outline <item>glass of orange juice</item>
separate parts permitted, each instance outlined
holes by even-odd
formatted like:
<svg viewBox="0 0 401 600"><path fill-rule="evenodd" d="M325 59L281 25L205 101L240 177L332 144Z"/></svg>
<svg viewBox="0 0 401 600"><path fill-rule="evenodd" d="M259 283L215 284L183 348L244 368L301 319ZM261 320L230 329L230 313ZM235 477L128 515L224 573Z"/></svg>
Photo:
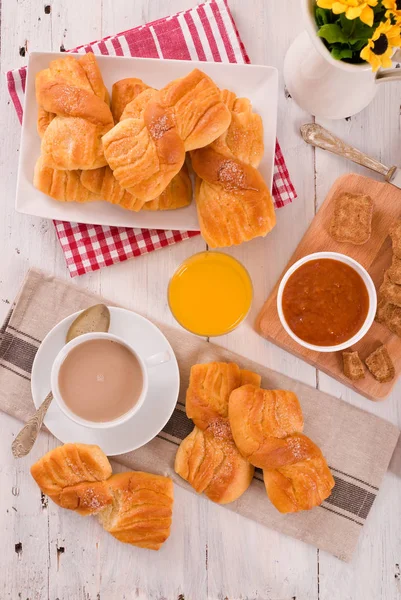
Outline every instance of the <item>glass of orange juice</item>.
<svg viewBox="0 0 401 600"><path fill-rule="evenodd" d="M192 333L206 337L223 335L233 330L244 320L248 313L252 302L253 292L252 283L248 273L241 263L232 257L220 252L205 251L194 255L184 261L171 278L168 290L168 302L173 315L180 325Z"/></svg>

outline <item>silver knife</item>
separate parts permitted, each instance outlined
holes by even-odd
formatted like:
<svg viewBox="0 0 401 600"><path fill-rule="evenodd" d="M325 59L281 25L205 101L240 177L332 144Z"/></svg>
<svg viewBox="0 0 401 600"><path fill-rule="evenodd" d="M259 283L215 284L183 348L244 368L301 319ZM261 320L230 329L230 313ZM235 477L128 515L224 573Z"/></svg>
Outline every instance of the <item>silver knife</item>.
<svg viewBox="0 0 401 600"><path fill-rule="evenodd" d="M388 167L375 159L370 157L357 149L347 144L335 136L330 132L318 124L310 123L302 126L300 130L304 141L311 145L317 147L348 159L355 163L365 167L382 175L387 182L401 189L401 169L396 166Z"/></svg>

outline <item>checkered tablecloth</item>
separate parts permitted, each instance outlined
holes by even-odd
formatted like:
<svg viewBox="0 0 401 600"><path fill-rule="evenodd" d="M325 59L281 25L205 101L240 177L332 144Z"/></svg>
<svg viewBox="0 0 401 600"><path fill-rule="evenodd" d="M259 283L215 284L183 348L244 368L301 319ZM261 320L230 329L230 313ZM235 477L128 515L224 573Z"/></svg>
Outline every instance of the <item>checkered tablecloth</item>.
<svg viewBox="0 0 401 600"><path fill-rule="evenodd" d="M155 58L241 63L251 63L240 37L226 0L211 0L194 8L106 38L75 48L70 51L84 53L92 50L95 54ZM66 258L67 265L72 277L92 271L171 245L200 234L196 232L110 227L54 221L58 238ZM273 185L273 195L275 207L280 208L291 202L296 196L280 147L277 141ZM23 117L23 98L25 91L26 67L7 72L8 89L20 122Z"/></svg>

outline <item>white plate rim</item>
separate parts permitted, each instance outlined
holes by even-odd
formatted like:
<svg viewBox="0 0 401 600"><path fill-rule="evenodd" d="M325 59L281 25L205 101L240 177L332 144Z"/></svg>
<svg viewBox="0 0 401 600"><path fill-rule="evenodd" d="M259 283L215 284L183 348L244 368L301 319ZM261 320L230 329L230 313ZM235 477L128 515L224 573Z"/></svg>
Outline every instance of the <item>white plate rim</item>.
<svg viewBox="0 0 401 600"><path fill-rule="evenodd" d="M135 214L113 205L105 206L104 202L94 202L82 206L77 203L59 203L55 201L46 206L48 198L33 187L32 181L23 172L23 165L27 144L27 121L24 117L22 126L16 190L15 208L17 212L37 217L94 225L125 227L136 227L150 229L200 231L194 199L191 206L173 211L141 211ZM183 60L104 55L96 53L97 59L112 63L116 61L135 64L137 62L144 64L161 64L165 67L181 64L188 66L188 72L194 68L218 70L225 69L232 71L245 69L256 71L261 70L268 74L269 82L269 96L274 107L261 116L265 119L268 114L270 134L265 140L265 155L262 165L269 173L269 177L265 177L271 190L273 184L277 122L278 88L278 70L273 66L241 63L224 63ZM59 57L63 57L67 53L34 51L29 56L26 85L27 92L24 96L24 114L27 114L27 105L30 100L31 80L33 76L31 65L36 58L45 57L50 60ZM29 192L30 197L35 196L34 207L24 199ZM107 215L100 215L99 206L107 211ZM252 98L245 88L241 95ZM81 56L84 51L68 53ZM22 186L29 188L22 191Z"/></svg>

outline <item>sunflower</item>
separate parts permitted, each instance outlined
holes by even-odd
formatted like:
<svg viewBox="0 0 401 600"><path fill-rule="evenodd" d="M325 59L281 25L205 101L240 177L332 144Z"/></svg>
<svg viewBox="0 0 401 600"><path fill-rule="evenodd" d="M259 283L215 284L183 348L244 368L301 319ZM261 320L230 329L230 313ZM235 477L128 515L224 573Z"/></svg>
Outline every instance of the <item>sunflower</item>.
<svg viewBox="0 0 401 600"><path fill-rule="evenodd" d="M388 9L386 16L388 16L392 13L398 16L399 17L401 17L401 0L383 0L382 3L384 7Z"/></svg>
<svg viewBox="0 0 401 600"><path fill-rule="evenodd" d="M379 0L317 0L317 4L320 8L332 10L333 14L338 14L345 13L346 17L350 20L358 18L364 23L370 27L372 27L374 20L374 12L371 8L377 6Z"/></svg>
<svg viewBox="0 0 401 600"><path fill-rule="evenodd" d="M380 66L387 68L392 66L391 58L393 53L394 46L401 46L400 25L393 25L389 18L387 21L380 24L375 31L372 37L368 42L367 46L364 47L360 53L360 57L371 64L373 71L377 71Z"/></svg>

